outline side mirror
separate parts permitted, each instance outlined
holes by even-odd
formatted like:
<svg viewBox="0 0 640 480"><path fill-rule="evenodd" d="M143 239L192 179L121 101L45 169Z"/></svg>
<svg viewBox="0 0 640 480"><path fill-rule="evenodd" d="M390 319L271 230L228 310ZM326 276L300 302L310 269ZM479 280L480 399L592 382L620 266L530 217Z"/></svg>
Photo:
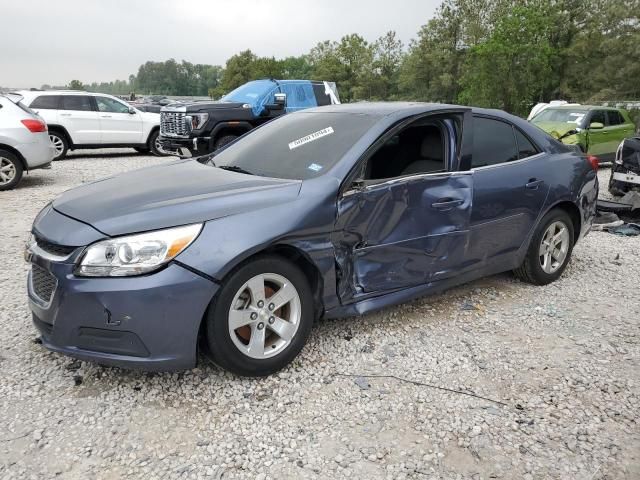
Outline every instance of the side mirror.
<svg viewBox="0 0 640 480"><path fill-rule="evenodd" d="M132 107L130 107L128 113L132 115L137 113L135 109Z"/></svg>
<svg viewBox="0 0 640 480"><path fill-rule="evenodd" d="M274 96L274 103L275 105L279 105L283 108L286 106L287 96L285 93L275 93Z"/></svg>
<svg viewBox="0 0 640 480"><path fill-rule="evenodd" d="M596 130L603 129L605 125L599 122L594 122L589 125L589 129L592 130Z"/></svg>

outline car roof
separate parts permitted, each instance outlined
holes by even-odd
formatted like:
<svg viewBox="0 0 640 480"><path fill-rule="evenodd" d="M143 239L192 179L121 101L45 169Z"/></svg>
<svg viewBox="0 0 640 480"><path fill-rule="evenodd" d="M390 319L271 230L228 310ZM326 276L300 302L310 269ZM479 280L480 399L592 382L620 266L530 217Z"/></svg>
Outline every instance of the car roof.
<svg viewBox="0 0 640 480"><path fill-rule="evenodd" d="M562 110L583 111L588 111L597 109L598 110L620 110L616 107L612 107L593 105L585 105L582 104L578 105L572 105L550 106L541 111L552 110Z"/></svg>
<svg viewBox="0 0 640 480"><path fill-rule="evenodd" d="M91 92L75 90L23 90L15 92L25 97L29 97L29 98L38 96L59 95L69 95L102 96L106 96L113 97L113 95L104 93L96 92Z"/></svg>
<svg viewBox="0 0 640 480"><path fill-rule="evenodd" d="M300 114L307 113L339 113L365 115L369 115L377 117L382 117L399 113L406 113L407 116L450 108L471 108L444 104L417 102L359 102L355 103L337 104L311 108L295 112Z"/></svg>

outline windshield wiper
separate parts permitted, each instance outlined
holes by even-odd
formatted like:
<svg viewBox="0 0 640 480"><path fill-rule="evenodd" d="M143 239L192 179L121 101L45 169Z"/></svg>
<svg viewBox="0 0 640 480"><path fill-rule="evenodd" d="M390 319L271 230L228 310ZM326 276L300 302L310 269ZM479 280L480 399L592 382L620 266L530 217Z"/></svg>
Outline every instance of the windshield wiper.
<svg viewBox="0 0 640 480"><path fill-rule="evenodd" d="M234 165L223 165L218 167L218 168L230 171L251 175L255 175L255 174L241 167Z"/></svg>

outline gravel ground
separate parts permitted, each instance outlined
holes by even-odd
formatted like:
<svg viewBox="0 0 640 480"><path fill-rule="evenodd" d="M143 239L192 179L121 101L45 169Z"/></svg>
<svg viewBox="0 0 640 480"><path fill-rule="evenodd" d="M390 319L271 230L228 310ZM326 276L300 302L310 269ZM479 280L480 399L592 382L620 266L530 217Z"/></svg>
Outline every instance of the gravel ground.
<svg viewBox="0 0 640 480"><path fill-rule="evenodd" d="M26 299L25 282L28 267L22 259L22 245L34 216L49 200L70 187L108 175L166 161L121 150L115 153L79 152L49 170L33 172L16 191L0 192L1 222L0 329L0 479L32 479L204 478L223 479L355 478L378 479L640 479L639 381L640 305L637 294L640 275L640 238L623 238L597 231L576 247L571 264L559 281L546 287L532 287L505 273L453 289L444 294L357 318L320 322L299 358L286 370L269 378L255 380L232 377L201 359L199 368L179 374L147 374L102 367L50 353L36 343ZM381 374L480 395L485 399L390 378L364 377ZM602 170L601 181L608 179L609 170Z"/></svg>

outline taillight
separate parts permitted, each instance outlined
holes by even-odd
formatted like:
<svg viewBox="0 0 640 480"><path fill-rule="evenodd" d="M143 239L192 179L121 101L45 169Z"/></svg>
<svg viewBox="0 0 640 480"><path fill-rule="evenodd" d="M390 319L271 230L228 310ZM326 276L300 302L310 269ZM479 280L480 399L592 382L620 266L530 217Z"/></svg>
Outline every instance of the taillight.
<svg viewBox="0 0 640 480"><path fill-rule="evenodd" d="M593 170L597 172L598 171L599 163L599 158L593 155L588 155L587 154L586 159L593 169Z"/></svg>
<svg viewBox="0 0 640 480"><path fill-rule="evenodd" d="M25 119L21 120L22 124L32 133L47 132L47 126L45 122L35 119Z"/></svg>

